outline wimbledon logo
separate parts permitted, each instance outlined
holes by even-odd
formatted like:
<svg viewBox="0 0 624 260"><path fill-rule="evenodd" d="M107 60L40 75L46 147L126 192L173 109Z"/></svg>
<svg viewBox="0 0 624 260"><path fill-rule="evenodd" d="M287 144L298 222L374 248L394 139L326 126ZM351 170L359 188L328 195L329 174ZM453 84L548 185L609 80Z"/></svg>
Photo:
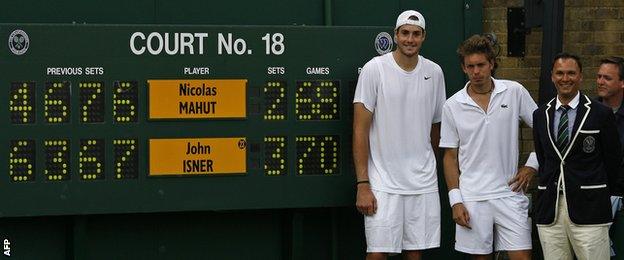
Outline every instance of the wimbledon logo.
<svg viewBox="0 0 624 260"><path fill-rule="evenodd" d="M386 32L381 32L376 36L375 41L375 48L377 52L381 55L385 54L391 51L393 46L393 43L392 38L390 34Z"/></svg>
<svg viewBox="0 0 624 260"><path fill-rule="evenodd" d="M22 30L17 29L19 30L15 30L10 34L8 42L9 48L13 54L17 55L21 55L25 53L28 49L29 45L29 38L27 34Z"/></svg>

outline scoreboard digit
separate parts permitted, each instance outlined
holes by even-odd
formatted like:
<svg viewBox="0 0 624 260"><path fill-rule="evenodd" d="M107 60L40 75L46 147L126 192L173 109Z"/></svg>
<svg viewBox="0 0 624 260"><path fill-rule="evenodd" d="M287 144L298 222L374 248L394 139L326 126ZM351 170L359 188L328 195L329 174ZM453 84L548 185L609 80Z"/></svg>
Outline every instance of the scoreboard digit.
<svg viewBox="0 0 624 260"><path fill-rule="evenodd" d="M114 171L115 179L136 179L139 173L138 170L138 156L139 152L137 139L113 139L114 155L114 161L115 169Z"/></svg>
<svg viewBox="0 0 624 260"><path fill-rule="evenodd" d="M56 139L54 140L45 140L44 143L45 163L45 167L44 174L46 176L46 180L51 181L62 181L69 180L71 175L70 158L70 139Z"/></svg>
<svg viewBox="0 0 624 260"><path fill-rule="evenodd" d="M281 81L268 81L264 87L264 100L265 104L264 109L264 120L283 120L287 119L287 105L288 107L287 98L287 87L285 82Z"/></svg>
<svg viewBox="0 0 624 260"><path fill-rule="evenodd" d="M79 84L79 91L81 114L81 122L86 123L100 123L104 122L104 115L105 111L104 106L104 86L102 82L83 82Z"/></svg>
<svg viewBox="0 0 624 260"><path fill-rule="evenodd" d="M23 140L11 140L10 144L9 161L9 173L10 179L14 182L35 181L35 165L36 152L35 141L31 139L25 139Z"/></svg>
<svg viewBox="0 0 624 260"><path fill-rule="evenodd" d="M70 98L71 88L70 83L66 81L60 82L46 82L44 92L44 114L45 122L51 124L66 123L70 122L71 105Z"/></svg>
<svg viewBox="0 0 624 260"><path fill-rule="evenodd" d="M264 170L265 174L271 176L285 175L287 172L287 136L268 136L264 138L264 149L265 153Z"/></svg>
<svg viewBox="0 0 624 260"><path fill-rule="evenodd" d="M321 174L330 175L338 173L339 159L339 136L332 135L330 136L300 136L296 137L297 173L300 175L319 175Z"/></svg>
<svg viewBox="0 0 624 260"><path fill-rule="evenodd" d="M10 98L9 103L10 119L11 123L16 124L35 124L35 113L34 109L35 99L35 82L15 82L11 84L9 96Z"/></svg>
<svg viewBox="0 0 624 260"><path fill-rule="evenodd" d="M340 119L339 114L340 101L339 92L339 81L297 81L296 106L297 120L336 120Z"/></svg>
<svg viewBox="0 0 624 260"><path fill-rule="evenodd" d="M115 123L136 123L138 116L138 85L137 81L130 81L126 82L120 81L115 81L113 85L113 115Z"/></svg>
<svg viewBox="0 0 624 260"><path fill-rule="evenodd" d="M82 180L99 180L104 179L104 164L105 160L104 149L104 139L80 139L79 166L79 172Z"/></svg>

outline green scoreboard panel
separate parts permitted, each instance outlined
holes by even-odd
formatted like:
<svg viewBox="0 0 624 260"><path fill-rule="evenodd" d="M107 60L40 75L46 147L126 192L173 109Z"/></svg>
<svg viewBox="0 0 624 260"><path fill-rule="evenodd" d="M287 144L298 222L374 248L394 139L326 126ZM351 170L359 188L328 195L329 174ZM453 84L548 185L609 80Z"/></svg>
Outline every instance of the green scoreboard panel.
<svg viewBox="0 0 624 260"><path fill-rule="evenodd" d="M0 50L0 102L4 106L0 111L0 195L8 202L0 210L0 216L20 216L278 208L327 207L353 205L354 182L351 149L352 99L360 68L371 58L392 49L391 27L336 27L180 26L0 24L0 34L9 44Z"/></svg>

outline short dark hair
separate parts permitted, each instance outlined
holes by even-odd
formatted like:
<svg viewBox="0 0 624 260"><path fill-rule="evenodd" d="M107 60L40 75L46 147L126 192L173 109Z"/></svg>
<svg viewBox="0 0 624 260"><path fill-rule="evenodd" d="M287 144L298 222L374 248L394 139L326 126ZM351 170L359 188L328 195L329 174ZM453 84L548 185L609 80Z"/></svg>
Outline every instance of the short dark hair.
<svg viewBox="0 0 624 260"><path fill-rule="evenodd" d="M624 80L624 58L616 56L611 56L606 58L605 58L600 61L600 65L607 64L613 64L617 66L618 68L619 74L618 72L619 80Z"/></svg>
<svg viewBox="0 0 624 260"><path fill-rule="evenodd" d="M551 66L551 70L553 69L556 62L560 59L573 59L577 64L579 68L580 72L582 72L582 64L580 60L580 57L574 54L566 52L563 52L559 53L553 58Z"/></svg>

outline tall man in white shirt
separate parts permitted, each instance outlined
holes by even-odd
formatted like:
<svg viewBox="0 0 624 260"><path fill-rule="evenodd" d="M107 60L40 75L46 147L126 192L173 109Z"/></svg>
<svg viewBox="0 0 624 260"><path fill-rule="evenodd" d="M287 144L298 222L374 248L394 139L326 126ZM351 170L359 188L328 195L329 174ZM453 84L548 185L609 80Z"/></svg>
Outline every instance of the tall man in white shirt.
<svg viewBox="0 0 624 260"><path fill-rule="evenodd" d="M487 259L494 249L498 251L506 250L511 259L530 259L532 245L531 240L531 227L528 217L528 199L522 192L529 184L537 169L537 161L532 153L526 166L518 169L519 152L518 137L520 120L532 127L532 113L537 107L527 90L517 82L492 78L496 64L495 55L491 41L484 36L474 35L462 43L458 49L461 65L469 80L465 87L446 101L443 109L440 147L446 148L444 158L444 170L456 228L456 250L473 255L473 259Z"/></svg>
<svg viewBox="0 0 624 260"><path fill-rule="evenodd" d="M355 169L357 177L357 208L365 217L365 229L367 245L367 259L385 259L389 253L403 253L405 259L420 259L422 250L440 246L440 207L437 180L435 155L439 138L439 125L442 107L445 100L445 84L442 70L437 64L418 54L425 39L425 18L418 12L409 9L398 16L395 28L395 40L397 47L396 51L371 59L363 68L359 77L354 99L354 114L353 147Z"/></svg>

